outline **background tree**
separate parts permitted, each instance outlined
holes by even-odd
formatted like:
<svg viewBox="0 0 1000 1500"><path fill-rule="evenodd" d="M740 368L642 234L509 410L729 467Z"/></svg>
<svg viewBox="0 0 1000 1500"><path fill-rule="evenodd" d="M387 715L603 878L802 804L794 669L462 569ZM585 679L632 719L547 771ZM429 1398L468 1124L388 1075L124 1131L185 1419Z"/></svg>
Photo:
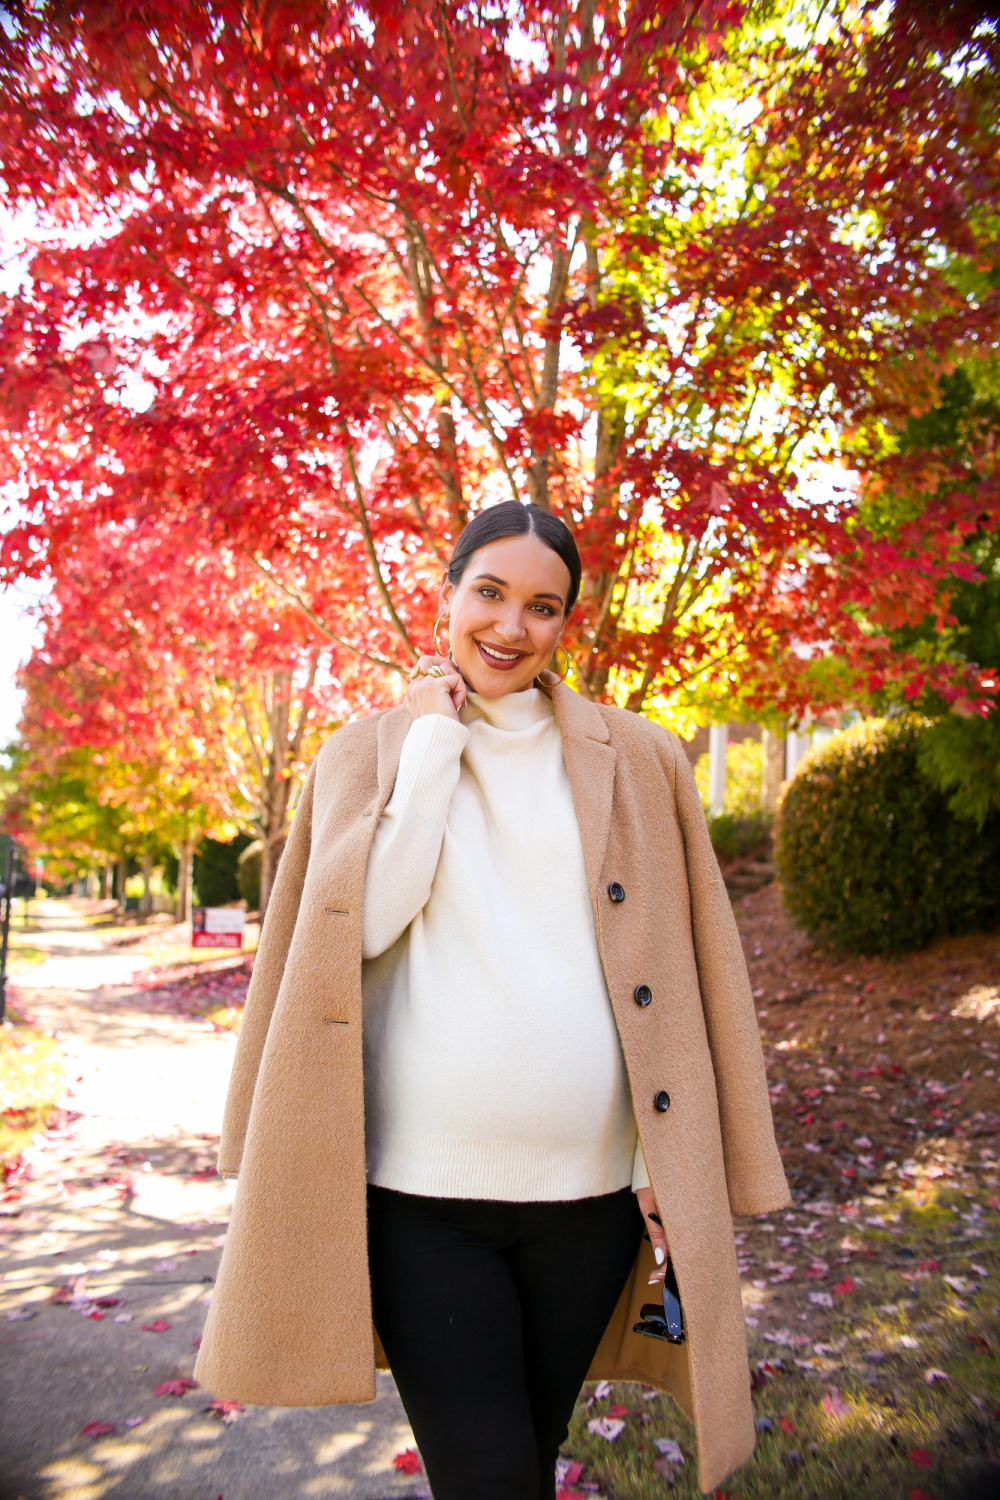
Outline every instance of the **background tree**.
<svg viewBox="0 0 1000 1500"><path fill-rule="evenodd" d="M901 649L889 636L926 618L945 624L954 580L976 576L964 537L996 527L992 476L974 490L950 484L898 528L866 525L857 486L808 488L809 466L843 460L864 474L884 460L883 433L934 402L941 365L995 341L997 294L961 285L947 266L992 257L998 72L995 28L912 4L738 7L722 3L481 7L146 1L129 9L84 0L12 8L0 125L5 191L47 230L28 250L25 281L3 308L5 453L23 488L26 518L4 537L5 576L67 572L91 533L153 543L167 556L224 560L241 599L262 573L302 619L301 649L324 657L351 708L392 699L396 677L428 639L447 542L475 508L513 494L566 513L584 546L585 586L571 641L579 689L654 712L691 685L779 713L839 703L886 685L986 710L991 678L968 661ZM229 663L213 677L243 683Z"/></svg>
<svg viewBox="0 0 1000 1500"><path fill-rule="evenodd" d="M178 533L148 525L140 532L109 524L79 536L41 612L42 640L23 675L27 693L22 736L31 766L58 765L67 745L84 751L108 783L106 794L152 825L179 849L182 916L188 913L193 851L201 837L223 819L252 834L261 845L261 906L264 910L304 770L321 734L330 731L342 709L343 688L320 672L321 647L299 612L288 607L259 573L241 577L225 551L188 555L178 552ZM117 779L109 773L116 764L128 771Z"/></svg>

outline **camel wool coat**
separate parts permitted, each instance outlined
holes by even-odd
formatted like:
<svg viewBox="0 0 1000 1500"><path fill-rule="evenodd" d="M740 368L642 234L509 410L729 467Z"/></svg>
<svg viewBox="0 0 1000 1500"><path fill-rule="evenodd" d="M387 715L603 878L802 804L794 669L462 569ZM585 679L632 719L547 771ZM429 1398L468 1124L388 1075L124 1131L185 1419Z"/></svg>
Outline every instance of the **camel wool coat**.
<svg viewBox="0 0 1000 1500"><path fill-rule="evenodd" d="M642 1304L658 1295L647 1284L654 1262L646 1239L595 1357L589 1377L643 1381L669 1392L697 1424L699 1486L709 1492L750 1455L754 1442L747 1353L731 1214L758 1214L785 1206L790 1199L774 1136L757 1023L739 936L687 758L675 736L636 714L587 701L567 687L545 685L553 699L582 838L602 962L627 1066L638 1129L679 1284L689 1338L678 1347L633 1334ZM239 1174L232 1216L194 1376L217 1396L262 1405L313 1406L374 1400L376 1363L385 1364L372 1328L366 1234L365 1116L362 1065L362 915L367 859L379 817L393 789L410 714L403 706L344 726L324 745L308 775L270 900L235 1057L221 1137L219 1171ZM652 989L651 1003L636 1003L639 985Z"/></svg>

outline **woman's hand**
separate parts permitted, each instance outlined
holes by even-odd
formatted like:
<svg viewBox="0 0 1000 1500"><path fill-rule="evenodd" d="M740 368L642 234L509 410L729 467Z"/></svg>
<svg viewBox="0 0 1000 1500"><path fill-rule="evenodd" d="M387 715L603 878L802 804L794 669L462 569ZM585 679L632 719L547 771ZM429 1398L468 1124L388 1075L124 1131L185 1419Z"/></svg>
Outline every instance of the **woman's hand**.
<svg viewBox="0 0 1000 1500"><path fill-rule="evenodd" d="M434 656L420 656L415 668L423 675L416 675L411 682L405 701L412 720L430 714L441 714L456 720L467 697L467 686L450 657ZM444 675L427 676L427 670L434 666L439 667Z"/></svg>
<svg viewBox="0 0 1000 1500"><path fill-rule="evenodd" d="M659 1214L652 1187L637 1189L636 1196L652 1244L657 1267L649 1278L649 1285L659 1284L664 1279L669 1258L669 1253L665 1234Z"/></svg>

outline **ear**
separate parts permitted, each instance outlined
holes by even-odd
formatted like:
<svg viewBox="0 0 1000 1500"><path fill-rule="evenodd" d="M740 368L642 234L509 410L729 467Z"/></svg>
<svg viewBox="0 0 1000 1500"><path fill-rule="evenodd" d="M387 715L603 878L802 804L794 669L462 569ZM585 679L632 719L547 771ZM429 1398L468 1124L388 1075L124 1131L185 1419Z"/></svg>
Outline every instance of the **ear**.
<svg viewBox="0 0 1000 1500"><path fill-rule="evenodd" d="M446 612L454 596L455 590L455 586L448 580L447 575L444 576L439 593L439 613Z"/></svg>

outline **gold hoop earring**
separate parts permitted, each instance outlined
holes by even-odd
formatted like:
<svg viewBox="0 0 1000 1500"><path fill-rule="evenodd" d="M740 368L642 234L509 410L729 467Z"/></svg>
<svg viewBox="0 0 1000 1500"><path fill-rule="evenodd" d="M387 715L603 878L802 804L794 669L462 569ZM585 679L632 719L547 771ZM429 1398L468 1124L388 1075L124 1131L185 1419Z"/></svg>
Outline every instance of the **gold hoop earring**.
<svg viewBox="0 0 1000 1500"><path fill-rule="evenodd" d="M433 641L435 654L439 655L446 655L439 644L438 637L439 630L442 623L446 623L449 617L440 613L434 625L433 634Z"/></svg>
<svg viewBox="0 0 1000 1500"><path fill-rule="evenodd" d="M564 681L566 676L569 672L572 660L567 650L561 643L557 643L556 653L561 649L566 659L566 664L562 674L556 674L560 683ZM555 656L555 652L552 654Z"/></svg>

